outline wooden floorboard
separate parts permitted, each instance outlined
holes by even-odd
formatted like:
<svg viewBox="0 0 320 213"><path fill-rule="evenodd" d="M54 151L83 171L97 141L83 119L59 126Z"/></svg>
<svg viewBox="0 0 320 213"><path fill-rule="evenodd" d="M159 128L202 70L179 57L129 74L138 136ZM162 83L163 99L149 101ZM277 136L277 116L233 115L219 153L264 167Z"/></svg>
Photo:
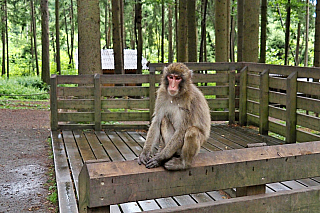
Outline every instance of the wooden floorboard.
<svg viewBox="0 0 320 213"><path fill-rule="evenodd" d="M59 202L61 202L60 212L64 213L68 207L76 205L76 199L78 192L78 176L85 161L98 159L99 160L103 159L111 161L118 161L133 160L137 158L141 152L146 139L147 132L143 131L139 132L131 131L87 131L76 130L72 131L52 132L52 142L54 146L55 163L57 179L57 187L59 191ZM210 138L201 148L200 152L207 152L220 151L234 149L242 149L246 148L248 143L259 143L264 142L269 145L282 144L280 140L258 134L253 130L236 126L216 125L211 128ZM111 211L116 213L121 212L139 212L143 210L148 210L193 204L217 200L228 199L223 191L213 191L194 194L163 198L120 204L111 206ZM279 183L275 183L267 184L266 192L271 193L279 191L304 188L320 184L320 177L309 179L286 181ZM72 197L65 197L70 191L66 192L66 183L71 186L70 190L76 192L71 194Z"/></svg>

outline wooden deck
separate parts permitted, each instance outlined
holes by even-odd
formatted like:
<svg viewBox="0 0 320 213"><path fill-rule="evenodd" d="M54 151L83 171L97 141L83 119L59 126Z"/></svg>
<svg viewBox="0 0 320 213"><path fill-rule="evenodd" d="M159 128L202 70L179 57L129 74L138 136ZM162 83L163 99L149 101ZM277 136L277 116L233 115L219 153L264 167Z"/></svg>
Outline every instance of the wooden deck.
<svg viewBox="0 0 320 213"><path fill-rule="evenodd" d="M92 160L111 161L120 161L133 160L137 158L141 151L146 137L146 132L138 131L95 131L91 130L87 131L78 130L70 131L64 130L62 131L52 131L52 140L56 173L56 177L59 200L59 209L61 213L70 212L78 212L77 202L78 186L78 176L82 167L84 162ZM220 125L212 125L210 138L207 143L203 145L201 152L205 152L220 151L234 149L242 149L253 143L267 143L267 145L274 145L281 144L283 141L271 137L259 135L253 130L236 126ZM228 199L229 195L222 191L211 191L202 193L171 197L152 200L133 202L111 206L111 212L135 212L193 204L224 199ZM282 182L278 183L267 184L267 193L275 192L294 189L301 189L307 187L320 185L320 177L306 179ZM232 190L226 191L233 197Z"/></svg>

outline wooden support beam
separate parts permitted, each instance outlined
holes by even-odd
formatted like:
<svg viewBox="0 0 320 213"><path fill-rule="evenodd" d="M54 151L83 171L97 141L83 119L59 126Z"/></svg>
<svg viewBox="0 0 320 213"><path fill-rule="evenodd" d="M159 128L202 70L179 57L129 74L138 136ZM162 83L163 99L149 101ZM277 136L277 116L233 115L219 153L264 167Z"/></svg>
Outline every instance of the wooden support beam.
<svg viewBox="0 0 320 213"><path fill-rule="evenodd" d="M245 126L247 123L247 72L248 68L246 65L240 72L240 89L239 108L239 123L241 126Z"/></svg>
<svg viewBox="0 0 320 213"><path fill-rule="evenodd" d="M219 212L233 212L242 213L253 212L257 213L274 212L288 213L297 212L319 212L320 206L319 197L320 185L315 187L310 187L297 190L282 191L280 192L265 194L250 196L228 199L216 201L211 201L194 205L185 206L181 206L149 211L145 212L152 213L169 213L174 212L187 213L191 213L198 212L196 213Z"/></svg>
<svg viewBox="0 0 320 213"><path fill-rule="evenodd" d="M320 176L320 141L316 142L270 146L206 153L200 153L196 158L194 164L191 169L180 171L168 171L161 167L151 169L147 169L142 165L138 165L137 161L93 163L86 163L81 170L79 177L79 206L80 212L86 212L88 206L90 208L133 201L172 196L245 186L254 186L274 182Z"/></svg>
<svg viewBox="0 0 320 213"><path fill-rule="evenodd" d="M288 76L287 80L286 101L286 143L296 143L296 134L297 114L296 112L297 108L297 76L298 76L297 72L293 72Z"/></svg>
<svg viewBox="0 0 320 213"><path fill-rule="evenodd" d="M149 74L149 113L150 123L151 121L153 116L155 104L156 93L155 86L155 69L154 67L150 67Z"/></svg>
<svg viewBox="0 0 320 213"><path fill-rule="evenodd" d="M50 81L50 101L51 119L51 130L55 131L56 130L58 129L58 112L57 95L57 75L55 74L51 76Z"/></svg>
<svg viewBox="0 0 320 213"><path fill-rule="evenodd" d="M95 74L94 77L94 103L95 125L95 131L100 131L101 129L101 89L100 74Z"/></svg>
<svg viewBox="0 0 320 213"><path fill-rule="evenodd" d="M235 75L235 71L230 71L229 74L229 124L234 124L235 122Z"/></svg>
<svg viewBox="0 0 320 213"><path fill-rule="evenodd" d="M268 127L269 107L269 70L267 69L262 72L260 76L260 98L259 103L260 101L259 116L259 133L263 135L268 135Z"/></svg>

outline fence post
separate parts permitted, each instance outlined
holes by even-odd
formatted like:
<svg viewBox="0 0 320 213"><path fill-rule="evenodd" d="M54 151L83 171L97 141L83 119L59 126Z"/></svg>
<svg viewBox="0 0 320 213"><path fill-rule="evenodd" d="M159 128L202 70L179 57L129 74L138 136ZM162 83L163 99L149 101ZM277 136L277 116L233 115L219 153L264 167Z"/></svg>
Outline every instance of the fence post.
<svg viewBox="0 0 320 213"><path fill-rule="evenodd" d="M154 111L155 103L155 72L155 67L151 66L150 65L149 72L149 108L150 116L149 114L150 122L151 122Z"/></svg>
<svg viewBox="0 0 320 213"><path fill-rule="evenodd" d="M55 74L53 75L51 75L50 82L50 101L51 119L51 130L55 130L54 131L58 129L58 115L57 98L57 75Z"/></svg>
<svg viewBox="0 0 320 213"><path fill-rule="evenodd" d="M239 107L239 123L241 126L245 126L247 123L247 73L248 67L246 66L240 70L240 88Z"/></svg>
<svg viewBox="0 0 320 213"><path fill-rule="evenodd" d="M95 131L101 131L101 89L100 74L96 73L94 76L94 104L95 126Z"/></svg>
<svg viewBox="0 0 320 213"><path fill-rule="evenodd" d="M235 122L235 72L234 70L229 72L229 104L229 124L234 124Z"/></svg>
<svg viewBox="0 0 320 213"><path fill-rule="evenodd" d="M296 143L296 130L297 118L296 114L297 98L297 72L293 72L288 76L287 80L286 101L286 143Z"/></svg>
<svg viewBox="0 0 320 213"><path fill-rule="evenodd" d="M259 103L260 101L259 116L259 133L263 135L268 135L269 124L268 120L269 114L269 70L267 69L260 74L260 98Z"/></svg>

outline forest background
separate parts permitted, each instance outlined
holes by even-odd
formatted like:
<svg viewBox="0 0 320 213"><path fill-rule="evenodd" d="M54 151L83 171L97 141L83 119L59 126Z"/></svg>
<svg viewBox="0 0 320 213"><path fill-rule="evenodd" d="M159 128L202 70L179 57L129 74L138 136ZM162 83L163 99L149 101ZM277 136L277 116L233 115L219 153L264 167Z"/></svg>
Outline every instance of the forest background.
<svg viewBox="0 0 320 213"><path fill-rule="evenodd" d="M80 30L83 22L78 14L87 9L92 13L86 15L97 19L98 30L92 32L99 40L98 47L83 54L80 50L78 55L83 55L87 60L91 60L90 56L104 48L118 48L117 44L121 43L120 49L137 49L149 62L197 61L220 62L251 61L271 64L301 66L319 66L316 55L320 46L317 36L316 14L317 0L250 0L125 0L121 1L111 0L0 0L1 10L1 58L0 99L7 98L19 98L48 99L47 93L50 74L75 74L82 73L75 66L75 53L79 46L79 36L91 33ZM257 35L248 39L257 42L252 45L247 45L240 48L244 36L242 30L250 30L250 35ZM243 52L257 55L251 59L245 58ZM115 36L115 29L120 29L120 38ZM120 18L119 24L114 18L116 12ZM252 9L252 14L245 12L247 7ZM91 45L90 38L86 44ZM94 6L95 2L97 6L94 12ZM241 24L246 27L241 28Z"/></svg>

